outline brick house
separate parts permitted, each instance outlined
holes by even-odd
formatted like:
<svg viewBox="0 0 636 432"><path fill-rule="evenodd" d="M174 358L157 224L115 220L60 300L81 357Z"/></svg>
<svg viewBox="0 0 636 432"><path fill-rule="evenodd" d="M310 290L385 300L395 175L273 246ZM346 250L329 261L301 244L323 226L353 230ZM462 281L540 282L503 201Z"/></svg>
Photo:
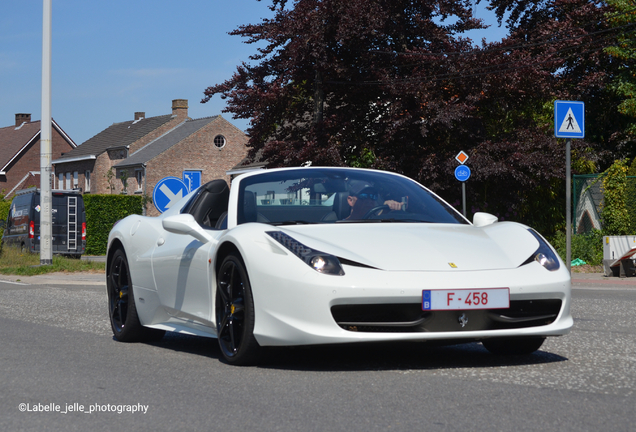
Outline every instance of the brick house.
<svg viewBox="0 0 636 432"><path fill-rule="evenodd" d="M15 191L33 186L40 187L40 143L41 121L31 121L31 114L20 113L15 115L15 125L7 127L0 128L0 191L7 199L11 198ZM63 153L71 151L77 147L73 140L66 134L56 122L52 119L52 158L60 157Z"/></svg>
<svg viewBox="0 0 636 432"><path fill-rule="evenodd" d="M248 139L244 133L220 116L193 120L188 115L188 101L183 99L172 100L172 114L147 118L143 112L136 112L133 120L114 124L71 151L53 161L56 178L56 186L61 189L81 189L83 193L104 194L118 194L123 193L144 195L151 198L154 187L158 181L167 176L182 177L183 171L200 171L202 183L219 178L230 179L226 173L241 161L247 154L246 144ZM159 211L151 205L147 207L148 215L158 215Z"/></svg>
<svg viewBox="0 0 636 432"><path fill-rule="evenodd" d="M121 192L120 182L115 178L113 166L150 142L188 120L188 101L182 99L172 100L172 114L146 118L144 112L135 112L133 120L117 123L112 125L74 149L53 160L55 175L54 187L61 189L81 189L83 193L105 194Z"/></svg>
<svg viewBox="0 0 636 432"><path fill-rule="evenodd" d="M189 119L137 151L115 165L117 179L126 178L127 193L142 194L150 197L155 186L161 179L169 176L182 178L185 171L200 173L201 185L213 179L225 179L229 185L230 179L229 171L246 157L248 137L240 130L220 116L198 119ZM147 206L148 215L158 215L159 211L153 206Z"/></svg>

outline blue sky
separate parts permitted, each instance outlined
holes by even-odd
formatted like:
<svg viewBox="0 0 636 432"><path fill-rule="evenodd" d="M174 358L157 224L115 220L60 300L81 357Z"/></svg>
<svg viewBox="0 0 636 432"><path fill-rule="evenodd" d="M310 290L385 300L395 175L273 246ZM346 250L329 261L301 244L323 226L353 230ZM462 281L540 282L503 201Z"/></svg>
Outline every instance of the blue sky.
<svg viewBox="0 0 636 432"><path fill-rule="evenodd" d="M107 2L92 0L52 0L52 116L77 144L81 144L113 123L134 119L134 112L145 112L147 117L170 114L172 99L189 99L189 117L199 118L220 114L225 105L218 96L205 104L200 103L205 88L230 78L237 66L255 52L255 46L245 44L240 37L226 34L240 25L259 22L262 18L271 16L268 1L244 0L111 0ZM0 127L13 126L16 113L32 113L32 120L40 120L41 114L42 0L20 0L3 3L0 19ZM489 41L500 40L505 34L505 29L498 28L493 15L478 5L475 15L492 25L490 29L470 34L478 42L483 36ZM244 131L248 125L248 120L234 120L228 112L224 117Z"/></svg>

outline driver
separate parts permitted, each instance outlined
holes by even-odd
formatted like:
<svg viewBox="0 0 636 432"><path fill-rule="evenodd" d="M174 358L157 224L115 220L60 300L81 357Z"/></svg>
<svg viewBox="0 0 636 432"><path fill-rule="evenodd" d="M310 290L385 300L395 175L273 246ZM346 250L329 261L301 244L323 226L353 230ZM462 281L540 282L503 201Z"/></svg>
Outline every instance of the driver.
<svg viewBox="0 0 636 432"><path fill-rule="evenodd" d="M347 201L351 208L351 213L346 219L361 219L372 209L378 206L377 201L379 195L376 189L372 187L366 187L357 193L350 192ZM391 211L396 210L401 210L403 203L392 200L386 200L383 205L388 206ZM378 214L382 214L381 210Z"/></svg>

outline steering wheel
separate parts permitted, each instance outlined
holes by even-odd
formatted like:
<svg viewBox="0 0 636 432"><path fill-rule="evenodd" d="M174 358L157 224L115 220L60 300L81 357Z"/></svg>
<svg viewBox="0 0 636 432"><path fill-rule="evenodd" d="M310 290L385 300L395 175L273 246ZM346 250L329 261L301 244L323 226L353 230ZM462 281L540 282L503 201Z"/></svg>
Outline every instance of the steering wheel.
<svg viewBox="0 0 636 432"><path fill-rule="evenodd" d="M362 218L363 219L367 219L374 215L379 213L384 210L391 210L389 206L384 204L375 207L368 211Z"/></svg>

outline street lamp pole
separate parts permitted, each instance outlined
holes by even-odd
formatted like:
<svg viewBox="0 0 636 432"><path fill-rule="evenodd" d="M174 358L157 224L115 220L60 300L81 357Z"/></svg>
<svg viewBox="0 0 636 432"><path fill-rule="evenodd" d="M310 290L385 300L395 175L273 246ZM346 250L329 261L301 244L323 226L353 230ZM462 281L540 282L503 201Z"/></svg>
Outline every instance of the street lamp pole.
<svg viewBox="0 0 636 432"><path fill-rule="evenodd" d="M40 143L40 265L52 265L52 202L51 185L52 137L51 104L51 46L52 0L43 0L42 76L41 124Z"/></svg>

